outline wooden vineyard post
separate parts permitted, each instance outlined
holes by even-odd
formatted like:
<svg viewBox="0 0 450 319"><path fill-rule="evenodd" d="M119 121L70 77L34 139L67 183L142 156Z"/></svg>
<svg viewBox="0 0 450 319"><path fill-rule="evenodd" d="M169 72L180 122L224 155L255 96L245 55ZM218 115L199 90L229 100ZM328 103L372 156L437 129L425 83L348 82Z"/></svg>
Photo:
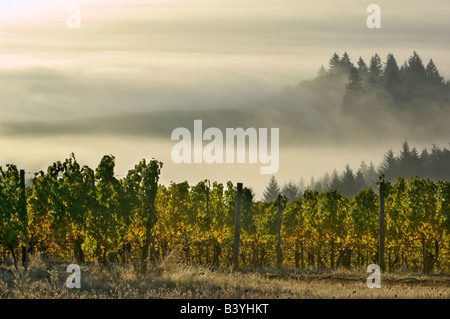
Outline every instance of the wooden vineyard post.
<svg viewBox="0 0 450 319"><path fill-rule="evenodd" d="M384 258L385 250L385 226L386 228L385 221L385 213L384 192L384 182L380 180L380 196L379 217L379 250L378 255L379 259L378 262L381 269L383 272L385 269L385 262Z"/></svg>
<svg viewBox="0 0 450 319"><path fill-rule="evenodd" d="M209 191L210 193L209 188L207 188L206 191L206 212L208 219L209 217Z"/></svg>
<svg viewBox="0 0 450 319"><path fill-rule="evenodd" d="M210 221L212 220L210 216L209 209L209 193L210 191L208 186L206 189L206 218L209 222ZM211 234L207 237L209 237L209 241L204 244L205 249L205 253L206 263L209 264L209 247L211 240Z"/></svg>
<svg viewBox="0 0 450 319"><path fill-rule="evenodd" d="M242 190L243 184L238 182L237 187L236 199L235 212L235 221L234 236L233 257L233 268L237 268L239 265L239 247L240 241L241 219L241 208Z"/></svg>
<svg viewBox="0 0 450 319"><path fill-rule="evenodd" d="M281 241L281 210L282 212L281 203L281 195L278 195L278 206L277 225L277 266L280 267L282 266L282 260Z"/></svg>
<svg viewBox="0 0 450 319"><path fill-rule="evenodd" d="M423 237L422 240L422 248L423 268L422 270L425 275L427 272L427 265L426 250L426 246L425 237Z"/></svg>
<svg viewBox="0 0 450 319"><path fill-rule="evenodd" d="M25 227L27 227L28 223L27 209L26 206L26 201L25 174L25 170L20 170L20 187L22 190L22 196L21 201L24 206L23 208L25 212L24 219ZM27 235L27 231L26 233L22 235L22 264L25 269L27 269L28 262L27 249L27 241L26 243Z"/></svg>

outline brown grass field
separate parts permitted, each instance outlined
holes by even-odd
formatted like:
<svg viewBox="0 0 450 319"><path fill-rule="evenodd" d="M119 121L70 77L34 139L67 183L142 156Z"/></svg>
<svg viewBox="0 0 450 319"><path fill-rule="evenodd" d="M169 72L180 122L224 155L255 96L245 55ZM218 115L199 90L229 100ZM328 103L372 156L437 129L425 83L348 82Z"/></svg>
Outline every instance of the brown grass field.
<svg viewBox="0 0 450 319"><path fill-rule="evenodd" d="M217 269L199 265L185 265L169 260L160 261L150 267L144 272L136 270L133 266L116 264L104 270L95 264L81 266L81 289L69 289L66 285L66 280L70 274L66 272L67 264L45 261L37 257L32 257L28 270L2 266L0 270L0 299L42 298L59 299L85 298L94 299L128 298L197 299L272 299L276 298L287 299L396 299L450 299L450 274L434 274L425 276L409 272L383 273L381 288L369 289L366 284L368 275L364 269L342 270L256 269L245 269L233 270L225 267Z"/></svg>

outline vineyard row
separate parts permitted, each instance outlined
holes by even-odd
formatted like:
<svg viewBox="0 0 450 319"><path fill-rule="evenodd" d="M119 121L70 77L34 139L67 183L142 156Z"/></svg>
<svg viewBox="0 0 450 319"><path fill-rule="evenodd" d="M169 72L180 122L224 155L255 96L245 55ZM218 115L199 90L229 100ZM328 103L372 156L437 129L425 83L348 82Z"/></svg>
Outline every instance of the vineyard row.
<svg viewBox="0 0 450 319"><path fill-rule="evenodd" d="M12 261L15 266L27 266L30 254L39 254L45 257L65 260L73 259L77 264L95 260L105 266L112 262L143 264L171 255L181 262L207 264L215 266L237 264L241 266L263 267L268 266L329 268L365 266L379 261L380 241L380 196L371 188L364 189L352 198L345 198L341 192L333 190L322 193L307 189L299 200L292 201L281 195L273 202L256 201L250 188L239 189L230 182L225 184L204 180L192 186L186 182L161 185L159 179L162 163L155 160L142 161L129 171L126 177L119 179L114 175L115 158L110 155L104 156L95 171L78 163L73 153L69 159L51 164L47 170L36 173L30 187L25 187L24 173L12 164L0 169L0 253L4 262ZM431 181L419 177L407 179L400 177L395 184L384 182L383 194L385 221L382 256L386 259L386 270L405 269L426 271L450 271L450 183L446 181Z"/></svg>

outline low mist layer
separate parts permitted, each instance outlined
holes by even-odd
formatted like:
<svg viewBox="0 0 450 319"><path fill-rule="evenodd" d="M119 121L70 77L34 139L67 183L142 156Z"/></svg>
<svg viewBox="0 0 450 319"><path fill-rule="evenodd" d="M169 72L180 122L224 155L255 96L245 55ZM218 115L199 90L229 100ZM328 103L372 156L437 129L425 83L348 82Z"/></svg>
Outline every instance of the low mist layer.
<svg viewBox="0 0 450 319"><path fill-rule="evenodd" d="M221 129L228 127L279 127L282 146L345 144L384 144L388 141L408 139L415 142L435 142L446 141L450 133L450 84L445 82L431 59L425 68L418 54L414 52L412 56L399 68L393 55L389 54L384 63L376 53L367 65L362 58L354 66L346 52L341 58L336 54L331 57L328 70L322 67L315 79L284 88L280 94L260 105L240 108L225 109L162 111L135 113L86 119L11 123L4 123L0 126L2 134L11 135L53 135L80 134L133 135L157 137L169 140L171 131L178 127L192 128L194 119L202 119L205 127L217 127Z"/></svg>

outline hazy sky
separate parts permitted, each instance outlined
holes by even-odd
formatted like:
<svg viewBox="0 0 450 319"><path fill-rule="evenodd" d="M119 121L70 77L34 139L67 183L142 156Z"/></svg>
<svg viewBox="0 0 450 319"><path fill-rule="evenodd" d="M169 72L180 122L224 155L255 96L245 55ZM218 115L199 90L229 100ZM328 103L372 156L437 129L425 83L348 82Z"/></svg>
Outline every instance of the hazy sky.
<svg viewBox="0 0 450 319"><path fill-rule="evenodd" d="M243 181L260 195L270 176L259 175L259 165L174 165L169 158L173 141L150 136L130 137L119 135L102 136L72 133L43 136L2 135L1 123L93 118L125 113L186 109L239 108L254 105L279 92L284 87L315 76L321 64L326 66L332 54L347 51L354 62L361 56L367 61L376 52L384 59L390 51L401 64L416 50L425 62L432 58L446 79L450 78L450 67L448 34L450 27L450 8L448 0L361 1L357 0L332 1L266 0L157 0L77 1L51 0L0 1L0 166L13 162L29 171L44 169L55 160L62 160L74 151L81 162L95 168L103 154L114 154L117 159L117 174L123 174L141 159L155 157L165 162L162 177L163 182L188 180L195 182L201 179ZM318 176L335 168L341 170L348 161L355 169L363 158L377 164L388 147L400 148L401 140L374 148L312 148L281 149L279 181L298 181L300 177ZM366 8L371 2L381 6L381 29L368 29ZM78 4L81 9L81 29L69 29L66 25L69 4Z"/></svg>

